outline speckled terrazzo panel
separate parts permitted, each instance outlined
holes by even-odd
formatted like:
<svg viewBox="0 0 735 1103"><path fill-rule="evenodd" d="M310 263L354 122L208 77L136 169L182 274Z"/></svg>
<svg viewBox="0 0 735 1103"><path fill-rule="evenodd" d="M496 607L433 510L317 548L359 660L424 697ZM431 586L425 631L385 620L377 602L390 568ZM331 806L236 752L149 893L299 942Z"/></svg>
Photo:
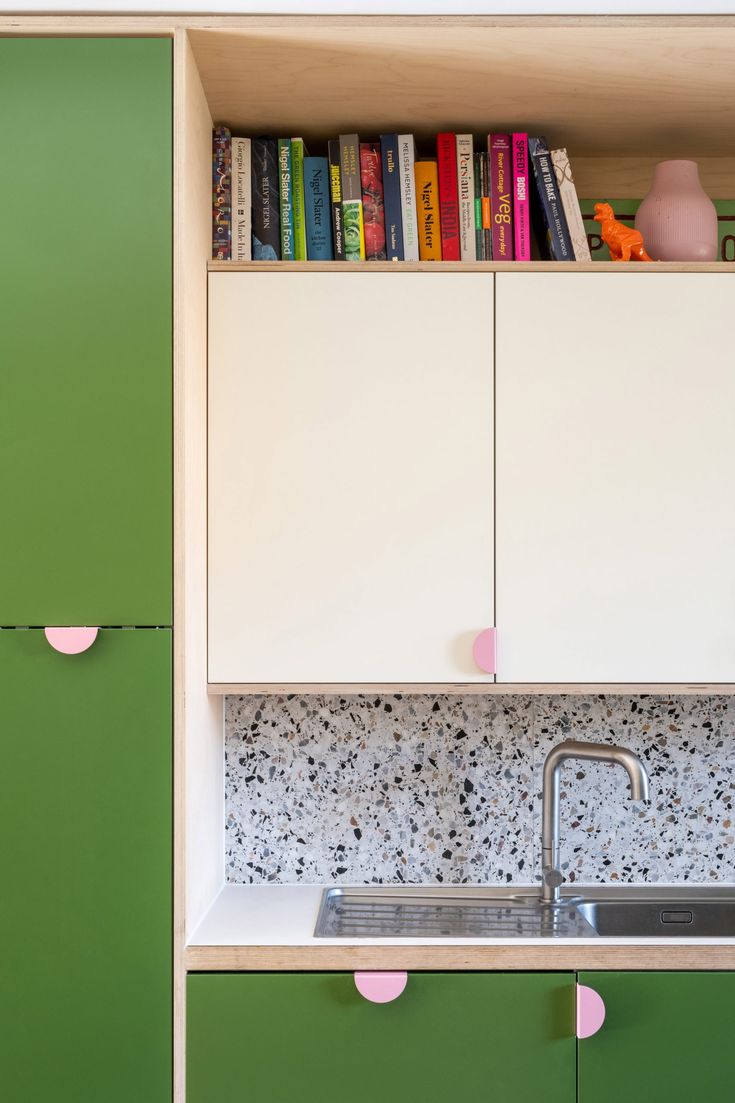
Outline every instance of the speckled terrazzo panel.
<svg viewBox="0 0 735 1103"><path fill-rule="evenodd" d="M549 748L566 737L620 743L633 748L645 761L651 777L652 801L648 807L627 802L627 778L621 769L588 762L568 763L562 777L563 866L569 879L584 882L735 881L735 701L729 698L458 696L233 697L226 700L226 863L229 882L439 883L526 883L537 878L540 856L541 766Z"/></svg>
<svg viewBox="0 0 735 1103"><path fill-rule="evenodd" d="M540 767L549 749L565 737L621 744L634 750L646 765L651 781L651 800L648 805L629 802L626 774L622 769L592 762L569 762L565 768L562 787L563 869L570 881L664 882L669 881L711 882L735 880L735 700L726 697L550 698L537 699L534 720L534 766L540 795ZM540 833L541 799L534 803L534 837Z"/></svg>

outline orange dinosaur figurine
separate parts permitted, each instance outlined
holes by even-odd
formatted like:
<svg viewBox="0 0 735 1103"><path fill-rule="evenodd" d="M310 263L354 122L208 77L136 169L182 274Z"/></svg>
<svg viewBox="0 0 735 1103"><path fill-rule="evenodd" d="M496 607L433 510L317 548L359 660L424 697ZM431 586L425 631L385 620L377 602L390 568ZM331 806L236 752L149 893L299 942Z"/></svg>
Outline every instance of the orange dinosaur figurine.
<svg viewBox="0 0 735 1103"><path fill-rule="evenodd" d="M645 262L652 262L653 258L648 255L644 247L642 235L638 230L631 228L616 220L612 206L607 203L596 203L594 219L601 224L601 239L608 245L611 261L628 261L633 260Z"/></svg>

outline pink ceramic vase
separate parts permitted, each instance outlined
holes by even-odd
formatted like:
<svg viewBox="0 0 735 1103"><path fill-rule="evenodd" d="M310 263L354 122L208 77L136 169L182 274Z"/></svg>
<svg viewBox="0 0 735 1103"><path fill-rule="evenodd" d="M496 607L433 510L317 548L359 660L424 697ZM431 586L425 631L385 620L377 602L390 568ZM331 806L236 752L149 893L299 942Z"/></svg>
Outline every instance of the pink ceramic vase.
<svg viewBox="0 0 735 1103"><path fill-rule="evenodd" d="M636 213L635 226L642 234L645 248L653 260L703 262L716 260L718 251L718 232L717 215L714 205L701 186L697 163L689 160L670 160L660 162L655 166L651 187Z"/></svg>

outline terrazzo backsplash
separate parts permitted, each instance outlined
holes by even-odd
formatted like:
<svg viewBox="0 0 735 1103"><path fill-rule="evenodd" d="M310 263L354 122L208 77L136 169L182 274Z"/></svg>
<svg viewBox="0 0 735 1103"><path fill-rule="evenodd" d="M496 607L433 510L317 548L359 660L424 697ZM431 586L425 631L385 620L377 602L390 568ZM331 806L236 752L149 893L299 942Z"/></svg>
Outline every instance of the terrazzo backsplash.
<svg viewBox="0 0 735 1103"><path fill-rule="evenodd" d="M226 805L226 870L229 883L445 883L527 884L540 879L541 771L547 750L564 738L622 743L643 759L651 779L651 802L647 806L627 801L627 776L621 768L590 762L569 761L562 769L562 866L569 882L735 882L735 699L726 697L484 696L230 696L225 705Z"/></svg>

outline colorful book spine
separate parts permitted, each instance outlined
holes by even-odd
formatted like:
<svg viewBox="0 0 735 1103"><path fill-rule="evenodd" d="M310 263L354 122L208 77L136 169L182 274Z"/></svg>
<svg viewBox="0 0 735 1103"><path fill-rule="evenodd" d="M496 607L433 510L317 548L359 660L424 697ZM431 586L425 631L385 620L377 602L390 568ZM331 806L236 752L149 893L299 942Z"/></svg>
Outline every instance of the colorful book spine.
<svg viewBox="0 0 735 1103"><path fill-rule="evenodd" d="M401 202L401 192L398 143L398 134L381 135L380 143L381 147L382 173L384 196L384 210L387 259L393 261L404 260Z"/></svg>
<svg viewBox="0 0 735 1103"><path fill-rule="evenodd" d="M360 166L365 246L365 253L367 261L381 261L387 259L386 248L384 201L380 145L378 143L360 142Z"/></svg>
<svg viewBox="0 0 735 1103"><path fill-rule="evenodd" d="M306 228L306 245L307 259L319 261L332 260L333 254L331 223L329 174L329 163L327 158L305 156L303 164Z"/></svg>
<svg viewBox="0 0 735 1103"><path fill-rule="evenodd" d="M473 136L469 134L457 134L456 140L459 222L460 256L462 261L473 261L477 260L474 209L474 169Z"/></svg>
<svg viewBox="0 0 735 1103"><path fill-rule="evenodd" d="M512 168L513 202L514 259L518 261L530 261L531 257L529 189L528 144L527 133L517 132L512 134Z"/></svg>
<svg viewBox="0 0 735 1103"><path fill-rule="evenodd" d="M251 213L252 199L251 176L251 140L247 138L235 138L231 139L232 185L232 259L239 261L248 261L252 259L252 217Z"/></svg>
<svg viewBox="0 0 735 1103"><path fill-rule="evenodd" d="M212 258L216 260L231 260L231 131L225 127L216 127L213 133L212 164Z"/></svg>
<svg viewBox="0 0 735 1103"><path fill-rule="evenodd" d="M549 256L556 261L574 261L573 247L557 184L553 166L546 142L545 137L529 137L529 157L540 205Z"/></svg>
<svg viewBox="0 0 735 1103"><path fill-rule="evenodd" d="M279 190L278 142L274 139L261 138L251 140L252 175L252 252L253 260L279 260L281 244L280 235Z"/></svg>
<svg viewBox="0 0 735 1103"><path fill-rule="evenodd" d="M436 160L420 160L415 162L415 177L417 197L419 260L424 261L440 261L442 257L438 172Z"/></svg>
<svg viewBox="0 0 735 1103"><path fill-rule="evenodd" d="M346 261L344 241L341 180L340 148L338 140L329 140L328 145L328 152L332 232L334 261Z"/></svg>
<svg viewBox="0 0 735 1103"><path fill-rule="evenodd" d="M280 228L281 242L281 260L295 260L293 216L292 163L291 140L287 138L280 138L278 142Z"/></svg>
<svg viewBox="0 0 735 1103"><path fill-rule="evenodd" d="M456 135L452 133L444 132L437 135L437 160L438 170L442 250L443 260L461 260L460 247Z"/></svg>
<svg viewBox="0 0 735 1103"><path fill-rule="evenodd" d="M566 148L551 151L551 159L555 174L558 188L572 243L574 259L578 261L591 261L591 254L570 164Z"/></svg>
<svg viewBox="0 0 735 1103"><path fill-rule="evenodd" d="M357 134L340 135L341 186L345 251L347 261L365 260L365 250L362 197L359 158L359 139Z"/></svg>
<svg viewBox="0 0 735 1103"><path fill-rule="evenodd" d="M413 135L409 134L398 135L400 180L401 190L401 205L404 259L408 261L415 261L419 260L418 243L418 228L416 202L415 173L415 144Z"/></svg>
<svg viewBox="0 0 735 1103"><path fill-rule="evenodd" d="M509 134L490 134L488 141L488 149L490 172L490 200L492 220L492 245L493 259L497 261L512 261L514 256L513 240L511 142Z"/></svg>
<svg viewBox="0 0 735 1103"><path fill-rule="evenodd" d="M483 152L481 162L481 168L482 222L484 242L484 259L491 260L493 256L492 249L492 218L490 198L490 185L489 162L487 154Z"/></svg>
<svg viewBox="0 0 735 1103"><path fill-rule="evenodd" d="M291 139L293 210L294 251L296 261L307 260L305 204L303 165L306 152L303 140L297 137Z"/></svg>
<svg viewBox="0 0 735 1103"><path fill-rule="evenodd" d="M473 156L474 194L474 202L473 206L474 212L475 246L477 260L485 260L484 237L482 223L482 161L483 155L476 152Z"/></svg>

